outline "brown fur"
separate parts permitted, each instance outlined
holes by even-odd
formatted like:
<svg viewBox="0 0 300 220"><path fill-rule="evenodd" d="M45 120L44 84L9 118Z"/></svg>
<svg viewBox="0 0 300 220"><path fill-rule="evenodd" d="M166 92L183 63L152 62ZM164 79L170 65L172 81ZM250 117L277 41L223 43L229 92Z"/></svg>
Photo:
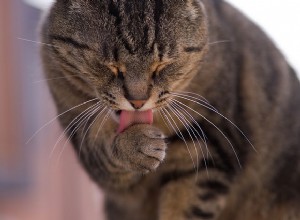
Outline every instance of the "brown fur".
<svg viewBox="0 0 300 220"><path fill-rule="evenodd" d="M295 73L269 38L254 24L230 5L220 0L173 0L139 0L125 1L101 0L97 1L71 0L58 0L45 20L42 32L43 42L54 46L42 46L43 64L47 78L67 77L48 82L59 113L97 97L104 106L112 110L133 110L128 100L149 100L141 110L166 108L172 99L180 100L183 104L172 104L176 110L160 110L178 132L167 127L156 110L154 125L133 125L120 134L116 134L117 123L110 117L99 131L103 119L95 113L85 119L87 125L72 120L97 101L78 107L59 118L64 129L72 125L68 133L83 166L91 177L105 192L108 219L140 220L171 219L268 220L300 220L300 85ZM216 112L194 102L198 96L184 91L196 93L205 97L219 112L227 117L243 131L257 150L252 149L251 145L238 129ZM200 139L201 133L197 123L201 126L207 137L207 149L202 142L202 150L191 139ZM181 123L178 116L179 112L196 128L188 130L188 123ZM181 97L188 94L193 96L193 101L180 98L174 92L181 92ZM185 110L194 117L191 121Z"/></svg>

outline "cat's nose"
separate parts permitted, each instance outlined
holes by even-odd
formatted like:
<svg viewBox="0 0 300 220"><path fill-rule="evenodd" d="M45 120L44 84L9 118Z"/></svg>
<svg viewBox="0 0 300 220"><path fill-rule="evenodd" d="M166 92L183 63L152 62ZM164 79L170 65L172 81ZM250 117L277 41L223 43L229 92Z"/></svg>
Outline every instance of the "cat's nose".
<svg viewBox="0 0 300 220"><path fill-rule="evenodd" d="M129 100L129 101L131 104L135 109L139 109L142 108L147 101L148 100Z"/></svg>

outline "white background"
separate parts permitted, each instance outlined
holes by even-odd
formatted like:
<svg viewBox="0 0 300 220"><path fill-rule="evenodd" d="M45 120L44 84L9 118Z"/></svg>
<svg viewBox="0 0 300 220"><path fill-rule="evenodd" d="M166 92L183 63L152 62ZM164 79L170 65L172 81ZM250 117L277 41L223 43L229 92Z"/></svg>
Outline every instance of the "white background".
<svg viewBox="0 0 300 220"><path fill-rule="evenodd" d="M300 77L300 11L300 0L232 0L227 0L230 2L238 8L239 8L250 17L263 28L276 43L293 66L297 71ZM50 5L53 0L24 0L40 8L46 8Z"/></svg>

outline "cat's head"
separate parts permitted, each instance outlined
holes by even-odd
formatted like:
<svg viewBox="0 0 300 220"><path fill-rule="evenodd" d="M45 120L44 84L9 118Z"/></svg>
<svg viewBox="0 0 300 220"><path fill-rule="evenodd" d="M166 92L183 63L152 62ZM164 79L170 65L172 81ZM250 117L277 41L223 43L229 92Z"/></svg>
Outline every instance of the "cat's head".
<svg viewBox="0 0 300 220"><path fill-rule="evenodd" d="M71 74L78 74L87 84L90 90L94 92L106 105L115 110L133 110L138 109L143 110L154 109L166 104L169 92L182 89L195 74L198 66L204 55L207 47L207 23L204 9L200 0L57 0L49 15L47 29L44 33L44 40L53 45L53 59L57 60L63 69Z"/></svg>

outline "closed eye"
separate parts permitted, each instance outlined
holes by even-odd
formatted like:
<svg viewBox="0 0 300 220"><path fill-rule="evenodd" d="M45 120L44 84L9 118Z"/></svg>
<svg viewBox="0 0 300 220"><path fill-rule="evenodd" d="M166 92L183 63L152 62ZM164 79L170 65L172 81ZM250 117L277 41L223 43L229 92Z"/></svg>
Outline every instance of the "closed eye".
<svg viewBox="0 0 300 220"><path fill-rule="evenodd" d="M109 69L113 72L116 77L122 80L124 80L124 76L125 72L124 73L124 68L118 68L117 66L113 65L107 65Z"/></svg>
<svg viewBox="0 0 300 220"><path fill-rule="evenodd" d="M155 77L164 69L172 63L169 61L168 62L158 63L154 63L151 68L153 75L153 77Z"/></svg>
<svg viewBox="0 0 300 220"><path fill-rule="evenodd" d="M92 48L91 48L86 44L79 42L74 39L70 37L65 37L57 35L51 35L49 36L51 41L57 41L64 44L70 45L77 49L84 50L84 49L88 50L92 50Z"/></svg>
<svg viewBox="0 0 300 220"><path fill-rule="evenodd" d="M185 47L184 50L185 52L190 53L195 53L203 51L202 50L202 48L200 47Z"/></svg>
<svg viewBox="0 0 300 220"><path fill-rule="evenodd" d="M155 71L158 72L159 72L164 69L167 65L168 64L162 64L158 65Z"/></svg>

